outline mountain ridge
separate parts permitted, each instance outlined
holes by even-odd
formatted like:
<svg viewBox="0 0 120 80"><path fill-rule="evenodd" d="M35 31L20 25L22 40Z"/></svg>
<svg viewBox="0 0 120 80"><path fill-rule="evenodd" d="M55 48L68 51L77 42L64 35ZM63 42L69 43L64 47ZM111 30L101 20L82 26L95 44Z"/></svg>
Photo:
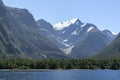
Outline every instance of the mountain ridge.
<svg viewBox="0 0 120 80"><path fill-rule="evenodd" d="M77 22L77 21L81 22L78 18L74 18L72 19L71 19L67 21L54 24L53 23L53 28L56 30L61 30L71 25L72 24L78 23Z"/></svg>
<svg viewBox="0 0 120 80"><path fill-rule="evenodd" d="M64 58L69 58L66 56L69 56L73 58L83 58L95 55L99 52L104 48L108 46L114 39L116 36L111 31L107 30L102 31L95 25L91 23L85 23L81 21L77 18L71 19L67 21L59 23L53 25L43 19L36 21L35 20L32 14L26 9L22 9L5 6L2 2L1 0L0 3L0 47L0 57L5 57L9 56L25 58L43 59L50 58L55 58L59 59Z"/></svg>
<svg viewBox="0 0 120 80"><path fill-rule="evenodd" d="M96 25L89 23L84 23L82 22L77 18L73 19L63 22L59 23L57 23L58 25L58 29L55 28L57 28L57 24L56 27L55 26L54 28L55 24L52 25L49 23L51 26L53 32L57 32L55 33L56 34L52 33L53 39L52 37L52 42L55 44L63 51L67 54L69 55L70 54L71 56L71 53L74 47L81 43L84 40L88 38L86 37L90 36L88 35L92 33L93 35L93 33L96 34L96 32L100 33L98 34L103 36L101 37L100 37L102 41L101 40L102 44L106 44L103 46L102 45L103 48L99 48L101 49L97 51L103 50L102 49L105 47L109 45L115 37L112 33L112 32L108 30L106 31L102 31L98 29ZM106 34L106 32L109 32L111 35ZM107 43L104 43L104 39L105 41ZM50 34L46 36L52 35ZM96 51L94 54L97 53ZM73 21L73 22L70 21L74 20ZM45 26L44 29L45 31ZM48 30L47 28L46 30ZM47 33L46 31L45 33ZM102 38L103 37L105 38ZM107 41L108 40L110 41Z"/></svg>
<svg viewBox="0 0 120 80"><path fill-rule="evenodd" d="M55 45L46 38L43 36L41 34L38 27L37 26L35 21L33 17L29 11L25 9L18 9L14 8L10 9L4 5L2 1L0 3L0 35L1 40L0 38L0 58L23 58L36 59L53 58L64 58L66 57L63 52L56 47L56 45ZM28 18L29 20L27 23ZM32 24L28 24L31 23L32 21ZM17 17L15 16L16 14L17 16Z"/></svg>
<svg viewBox="0 0 120 80"><path fill-rule="evenodd" d="M117 58L115 59L120 58L120 32L116 38L115 38L111 44L104 49L98 54L95 56L93 57L97 58L110 59L115 58Z"/></svg>

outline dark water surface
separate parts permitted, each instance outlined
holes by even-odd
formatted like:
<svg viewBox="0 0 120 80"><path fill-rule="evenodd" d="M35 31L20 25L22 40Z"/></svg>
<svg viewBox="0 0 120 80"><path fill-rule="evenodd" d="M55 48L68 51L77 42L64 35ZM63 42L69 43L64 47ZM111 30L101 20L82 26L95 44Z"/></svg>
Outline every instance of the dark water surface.
<svg viewBox="0 0 120 80"><path fill-rule="evenodd" d="M120 80L120 70L50 70L48 71L49 70L44 71L46 70L42 71L6 71L2 70L4 71L0 71L0 80Z"/></svg>

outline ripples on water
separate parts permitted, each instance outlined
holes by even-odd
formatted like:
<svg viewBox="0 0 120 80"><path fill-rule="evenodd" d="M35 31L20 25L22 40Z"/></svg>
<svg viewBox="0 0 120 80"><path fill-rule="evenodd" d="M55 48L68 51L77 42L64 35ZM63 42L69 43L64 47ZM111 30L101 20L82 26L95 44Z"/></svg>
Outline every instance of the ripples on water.
<svg viewBox="0 0 120 80"><path fill-rule="evenodd" d="M118 70L58 70L42 71L6 71L2 70L4 71L0 71L0 80L120 80L120 71Z"/></svg>

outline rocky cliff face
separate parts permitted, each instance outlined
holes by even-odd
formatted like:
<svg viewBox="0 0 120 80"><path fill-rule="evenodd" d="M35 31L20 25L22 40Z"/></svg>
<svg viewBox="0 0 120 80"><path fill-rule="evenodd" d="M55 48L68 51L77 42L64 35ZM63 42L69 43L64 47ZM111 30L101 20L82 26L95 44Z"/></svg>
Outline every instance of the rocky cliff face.
<svg viewBox="0 0 120 80"><path fill-rule="evenodd" d="M23 9L9 8L3 5L2 1L0 1L0 55L1 53L0 57L3 58L3 57L6 58L12 57L17 58L30 58L34 59L51 58L64 58L65 56L63 52L61 51L52 43L46 38L42 36L40 32L38 26L37 28L36 23L33 17L27 10Z"/></svg>
<svg viewBox="0 0 120 80"><path fill-rule="evenodd" d="M55 44L62 50L67 54L75 58L82 58L91 56L96 54L107 46L112 42L115 37L115 35L114 35L108 30L100 31L94 24L88 23L84 23L80 21L81 20L74 18L76 19L73 19L60 23L53 24L53 26L49 23L44 20L44 24L42 20L37 21L38 26L42 32L42 34L43 34L50 40Z"/></svg>
<svg viewBox="0 0 120 80"><path fill-rule="evenodd" d="M11 14L12 16L18 23L23 24L29 26L36 26L35 20L34 19L31 13L26 9L22 9L10 7L7 7L7 8Z"/></svg>

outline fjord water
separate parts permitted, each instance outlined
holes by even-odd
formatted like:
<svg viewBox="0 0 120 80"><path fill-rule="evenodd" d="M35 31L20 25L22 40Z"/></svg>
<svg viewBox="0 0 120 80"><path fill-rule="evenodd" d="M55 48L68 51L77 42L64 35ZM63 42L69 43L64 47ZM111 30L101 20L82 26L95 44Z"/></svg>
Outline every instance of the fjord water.
<svg viewBox="0 0 120 80"><path fill-rule="evenodd" d="M47 71L49 70L45 70L43 71L0 71L0 80L120 80L120 71L118 70L51 70Z"/></svg>

